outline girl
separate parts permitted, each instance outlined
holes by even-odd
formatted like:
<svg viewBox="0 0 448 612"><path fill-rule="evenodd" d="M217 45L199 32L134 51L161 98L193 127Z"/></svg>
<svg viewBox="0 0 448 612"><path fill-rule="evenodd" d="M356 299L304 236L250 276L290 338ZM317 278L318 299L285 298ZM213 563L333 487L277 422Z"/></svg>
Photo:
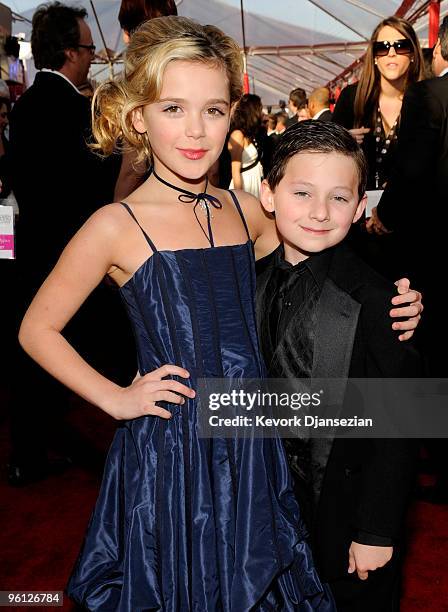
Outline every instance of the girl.
<svg viewBox="0 0 448 612"><path fill-rule="evenodd" d="M253 243L259 256L269 253L277 244L272 224L262 215L256 201L241 192L241 205L235 194L210 187L205 177L209 168L218 157L229 126L231 106L241 97L241 53L235 42L213 26L201 26L185 18L167 17L147 22L131 37L122 80L101 85L94 100L94 130L98 145L108 155L120 139L136 150L140 159L151 156L154 172L124 203L111 204L97 211L73 238L35 298L23 322L20 334L21 345L45 368L74 391L121 422L108 455L104 478L83 548L68 587L69 595L89 610L245 611L252 610L333 611L332 598L316 575L300 523L281 442L277 439L208 440L197 437L195 389L197 378L220 377L259 378L264 372L255 329ZM106 272L119 285L135 331L141 377L124 389L92 369L63 338L61 330Z"/></svg>

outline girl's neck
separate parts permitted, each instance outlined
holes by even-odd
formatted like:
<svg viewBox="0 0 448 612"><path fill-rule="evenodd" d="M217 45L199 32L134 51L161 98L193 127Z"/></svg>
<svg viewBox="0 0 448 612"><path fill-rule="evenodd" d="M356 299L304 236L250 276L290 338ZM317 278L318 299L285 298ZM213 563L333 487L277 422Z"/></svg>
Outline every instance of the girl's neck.
<svg viewBox="0 0 448 612"><path fill-rule="evenodd" d="M160 178L178 188L194 193L199 193L204 191L207 183L206 176L195 179L189 179L181 176L171 171L166 167L156 164L154 168L155 171ZM156 178L152 177L154 181L158 182ZM168 187L164 187L165 189L169 189Z"/></svg>
<svg viewBox="0 0 448 612"><path fill-rule="evenodd" d="M381 77L381 88L380 97L392 99L402 99L404 92L406 81L406 74L401 77L393 81L389 81L382 76Z"/></svg>

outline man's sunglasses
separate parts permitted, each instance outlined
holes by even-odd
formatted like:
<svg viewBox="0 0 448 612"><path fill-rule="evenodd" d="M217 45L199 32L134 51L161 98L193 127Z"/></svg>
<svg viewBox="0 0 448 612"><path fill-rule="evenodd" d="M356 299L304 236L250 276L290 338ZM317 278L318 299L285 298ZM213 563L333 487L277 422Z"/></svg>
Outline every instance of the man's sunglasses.
<svg viewBox="0 0 448 612"><path fill-rule="evenodd" d="M90 50L91 54L94 55L96 50L96 48L95 44L86 45L82 44L77 44L78 48L84 48Z"/></svg>
<svg viewBox="0 0 448 612"><path fill-rule="evenodd" d="M392 42L386 41L379 41L373 43L373 52L375 57L380 57L389 55L389 50L393 47L396 54L401 55L409 54L413 51L412 42L408 39L404 38Z"/></svg>

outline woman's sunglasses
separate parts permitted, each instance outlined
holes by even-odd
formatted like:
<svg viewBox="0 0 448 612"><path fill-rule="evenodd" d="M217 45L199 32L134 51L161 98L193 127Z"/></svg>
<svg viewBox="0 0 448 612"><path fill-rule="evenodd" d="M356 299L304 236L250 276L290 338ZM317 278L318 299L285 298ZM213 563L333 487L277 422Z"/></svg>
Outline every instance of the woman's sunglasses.
<svg viewBox="0 0 448 612"><path fill-rule="evenodd" d="M412 42L408 39L404 38L392 42L386 41L379 41L373 43L373 52L375 57L387 56L391 47L393 47L396 54L401 55L409 54L413 51Z"/></svg>

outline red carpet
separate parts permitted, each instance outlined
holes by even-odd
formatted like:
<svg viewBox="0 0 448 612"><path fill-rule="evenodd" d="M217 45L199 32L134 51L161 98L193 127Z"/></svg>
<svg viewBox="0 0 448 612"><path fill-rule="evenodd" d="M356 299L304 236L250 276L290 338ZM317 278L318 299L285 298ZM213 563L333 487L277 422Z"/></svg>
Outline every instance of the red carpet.
<svg viewBox="0 0 448 612"><path fill-rule="evenodd" d="M7 434L5 419L0 424L0 464L3 468L0 481L0 523L2 527L0 538L0 590L63 590L72 566L76 558L95 499L101 475L100 470L89 467L74 467L62 475L16 490L6 485L4 467L7 455ZM448 506L436 506L420 502L414 504L410 512L409 549L405 569L402 612L448 612ZM72 419L81 430L87 447L93 445L104 453L113 434L113 422L99 411L85 405L81 405L73 411ZM37 608L42 609L76 610L66 597L63 608ZM17 611L31 608L10 608Z"/></svg>

